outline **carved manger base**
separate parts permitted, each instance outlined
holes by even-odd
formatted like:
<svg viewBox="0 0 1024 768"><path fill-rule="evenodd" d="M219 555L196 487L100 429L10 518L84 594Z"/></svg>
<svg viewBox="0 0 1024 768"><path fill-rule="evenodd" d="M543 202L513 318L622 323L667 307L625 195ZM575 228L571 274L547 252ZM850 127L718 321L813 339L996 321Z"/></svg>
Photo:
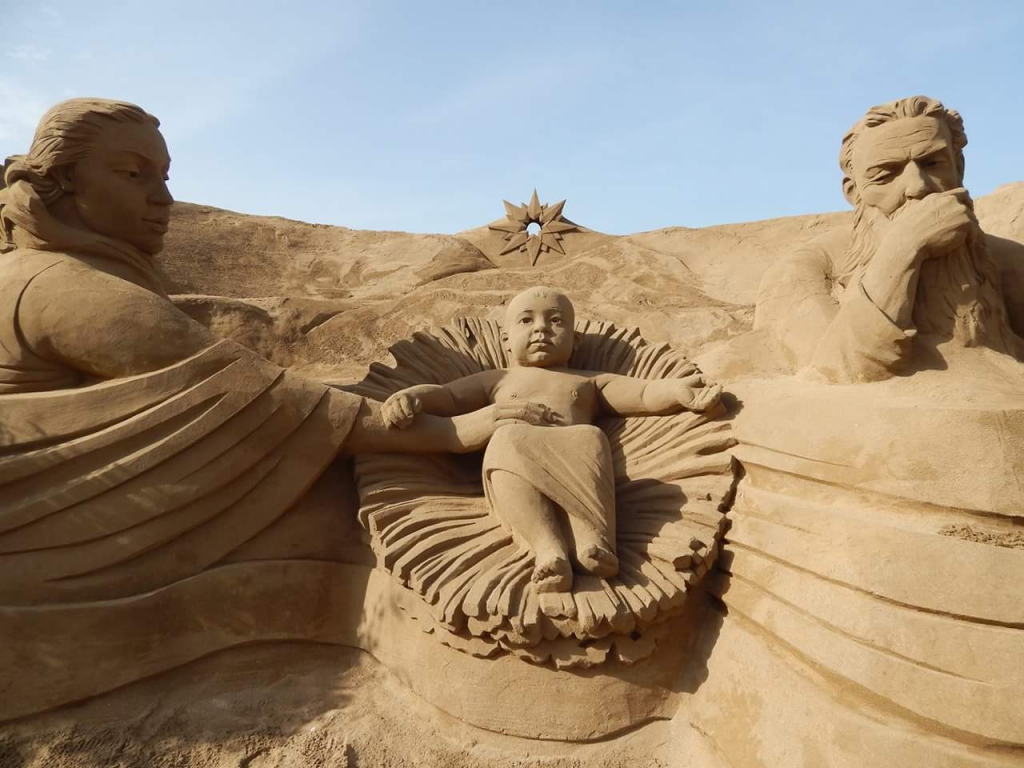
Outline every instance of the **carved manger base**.
<svg viewBox="0 0 1024 768"><path fill-rule="evenodd" d="M637 418L606 418L597 423L609 437L614 463L619 574L607 580L576 572L571 593L559 595L559 611L548 610L531 579L535 559L489 511L482 492L480 456L363 456L356 459L361 524L367 529L379 566L429 607L420 624L443 643L476 656L490 657L510 653L535 663L550 663L557 667L587 667L613 660L629 664L650 655L657 644L657 626L682 612L689 591L700 583L717 558L734 480L731 428L719 409L711 413ZM461 319L432 333L418 333L393 347L394 367L375 364L356 392L379 400L414 384L443 384L480 371L508 366L497 323L475 319ZM640 378L682 378L698 371L695 365L666 345L649 345L637 331L586 321L577 326L583 337L569 364L573 369L619 373Z"/></svg>

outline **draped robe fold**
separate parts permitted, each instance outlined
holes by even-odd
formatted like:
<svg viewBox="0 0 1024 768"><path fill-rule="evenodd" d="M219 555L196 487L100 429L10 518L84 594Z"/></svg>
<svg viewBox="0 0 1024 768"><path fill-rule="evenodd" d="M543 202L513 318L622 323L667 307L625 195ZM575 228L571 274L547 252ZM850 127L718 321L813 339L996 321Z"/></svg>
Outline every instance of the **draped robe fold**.
<svg viewBox="0 0 1024 768"><path fill-rule="evenodd" d="M232 342L222 342L189 359L159 371L82 388L0 396L0 604L18 605L111 599L148 591L188 577L214 565L279 518L302 496L335 457L355 417L360 400L282 370Z"/></svg>
<svg viewBox="0 0 1024 768"><path fill-rule="evenodd" d="M615 542L615 486L611 450L607 437L598 427L587 425L548 427L524 425L509 425L500 428L492 438L484 455L483 468L484 492L491 510L504 524L500 508L494 502L491 477L494 471L506 471L524 480L557 505L569 516L586 524L598 533L614 552Z"/></svg>

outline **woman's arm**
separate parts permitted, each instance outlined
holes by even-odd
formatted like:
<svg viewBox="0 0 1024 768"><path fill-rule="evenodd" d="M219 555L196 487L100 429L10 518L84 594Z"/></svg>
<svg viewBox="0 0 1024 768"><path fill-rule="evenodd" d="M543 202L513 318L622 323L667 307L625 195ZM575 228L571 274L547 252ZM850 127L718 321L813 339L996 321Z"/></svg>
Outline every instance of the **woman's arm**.
<svg viewBox="0 0 1024 768"><path fill-rule="evenodd" d="M483 449L498 428L507 424L522 423L540 426L552 425L556 422L551 411L544 405L526 402L511 406L489 405L470 413L449 418L420 414L409 427L401 430L390 429L386 426L382 413L383 405L365 399L341 451L346 454L385 453L467 453Z"/></svg>
<svg viewBox="0 0 1024 768"><path fill-rule="evenodd" d="M493 389L505 372L501 370L488 370L464 377L444 385L418 385L404 389L390 396L384 404L383 417L385 425L406 429L421 412L438 416L456 416L478 410L491 403Z"/></svg>

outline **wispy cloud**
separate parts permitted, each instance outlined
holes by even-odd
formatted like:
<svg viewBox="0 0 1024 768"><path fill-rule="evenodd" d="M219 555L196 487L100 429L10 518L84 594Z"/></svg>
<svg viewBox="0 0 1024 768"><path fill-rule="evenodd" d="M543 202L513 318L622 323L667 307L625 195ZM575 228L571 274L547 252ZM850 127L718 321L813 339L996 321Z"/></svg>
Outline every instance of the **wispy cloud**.
<svg viewBox="0 0 1024 768"><path fill-rule="evenodd" d="M568 89L577 83L599 77L607 60L603 51L591 49L566 52L562 51L524 65L502 67L475 73L462 83L458 83L435 100L412 110L409 116L410 122L426 124L451 122L458 119L488 114L501 115L505 110L514 109L518 99L557 99L561 88ZM536 83L543 83L543 90L533 88Z"/></svg>
<svg viewBox="0 0 1024 768"><path fill-rule="evenodd" d="M41 18L50 26L59 26L63 24L64 20L62 14L56 9L51 6L45 6L37 10Z"/></svg>
<svg viewBox="0 0 1024 768"><path fill-rule="evenodd" d="M51 57L53 51L49 48L45 48L32 44L20 44L10 47L6 52L7 57L19 61L31 63L42 63L48 61Z"/></svg>
<svg viewBox="0 0 1024 768"><path fill-rule="evenodd" d="M8 154L27 150L38 121L49 105L48 100L43 94L34 91L9 78L0 77L0 141L5 144L0 154Z"/></svg>

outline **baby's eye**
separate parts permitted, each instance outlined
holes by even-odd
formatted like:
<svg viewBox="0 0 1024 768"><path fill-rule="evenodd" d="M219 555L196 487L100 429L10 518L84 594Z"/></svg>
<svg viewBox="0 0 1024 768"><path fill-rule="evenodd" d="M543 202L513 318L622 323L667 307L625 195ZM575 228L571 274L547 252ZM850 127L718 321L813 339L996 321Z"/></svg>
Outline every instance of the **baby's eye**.
<svg viewBox="0 0 1024 768"><path fill-rule="evenodd" d="M531 322L532 322L530 318L524 317L519 320L519 323L525 325L531 324Z"/></svg>

